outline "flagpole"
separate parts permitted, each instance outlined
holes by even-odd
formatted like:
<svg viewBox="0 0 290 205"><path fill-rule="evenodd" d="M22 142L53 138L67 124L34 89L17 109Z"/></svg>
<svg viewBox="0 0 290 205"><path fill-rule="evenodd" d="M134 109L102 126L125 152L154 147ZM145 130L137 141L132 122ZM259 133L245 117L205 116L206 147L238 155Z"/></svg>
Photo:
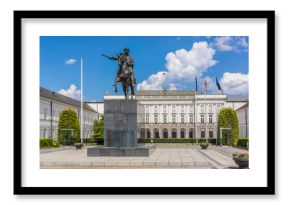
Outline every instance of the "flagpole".
<svg viewBox="0 0 290 205"><path fill-rule="evenodd" d="M216 144L217 146L217 141L218 127L218 123L217 118L218 120L217 115L217 93L215 96L215 116L216 130Z"/></svg>
<svg viewBox="0 0 290 205"><path fill-rule="evenodd" d="M205 133L205 137L207 140L207 102L206 104L207 97L206 99L207 95L206 97L207 93L207 90L205 90L205 128L206 126Z"/></svg>
<svg viewBox="0 0 290 205"><path fill-rule="evenodd" d="M194 102L193 100L194 106L194 137L196 141L196 113L195 109L196 109L195 103L196 99L195 94L196 96L196 89L194 89Z"/></svg>
<svg viewBox="0 0 290 205"><path fill-rule="evenodd" d="M196 99L197 85L197 79L195 75L195 84L194 99L194 134L196 144L197 142L197 134L196 119L197 119L196 116Z"/></svg>
<svg viewBox="0 0 290 205"><path fill-rule="evenodd" d="M81 69L80 67L81 75L81 127L80 125L81 131L81 137L80 135L81 139L81 143L83 143L83 60L81 57Z"/></svg>

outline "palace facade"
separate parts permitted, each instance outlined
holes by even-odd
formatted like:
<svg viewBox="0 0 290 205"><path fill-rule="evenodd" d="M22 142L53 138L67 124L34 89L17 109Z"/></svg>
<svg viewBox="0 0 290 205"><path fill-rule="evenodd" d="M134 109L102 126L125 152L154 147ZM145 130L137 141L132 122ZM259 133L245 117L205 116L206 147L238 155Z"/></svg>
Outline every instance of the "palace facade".
<svg viewBox="0 0 290 205"><path fill-rule="evenodd" d="M193 91L181 90L153 90L149 91L137 91L135 98L138 102L138 122L140 130L138 138L217 138L217 118L219 111L223 108L233 108L237 112L240 124L240 137L248 137L248 99L244 98L229 98L225 95L215 94L194 93ZM67 97L44 88L40 88L40 138L46 138L51 137L57 140L57 130L59 115L62 110L69 108L75 110L79 118L81 111L81 105L80 101ZM104 114L104 102L83 102L83 137L88 139L92 134L93 121L100 118L101 115ZM103 99L124 99L124 95L112 95L106 94Z"/></svg>
<svg viewBox="0 0 290 205"><path fill-rule="evenodd" d="M138 138L217 138L217 118L219 111L223 108L232 108L235 110L246 104L249 99L235 98L229 98L225 95L217 94L210 94L194 93L193 91L181 90L167 90L169 91L162 90L138 91L136 94L136 98L139 102L138 113L138 120L140 131ZM111 95L106 95L105 99L118 99L123 98L123 96Z"/></svg>
<svg viewBox="0 0 290 205"><path fill-rule="evenodd" d="M50 138L57 139L58 126L59 116L61 112L65 109L71 108L76 112L78 117L80 118L81 110L81 102L77 100L73 99L57 93L44 88L40 87L40 138ZM86 103L83 103L83 137L86 138L90 137L92 134L93 121L96 119L99 119L100 113Z"/></svg>

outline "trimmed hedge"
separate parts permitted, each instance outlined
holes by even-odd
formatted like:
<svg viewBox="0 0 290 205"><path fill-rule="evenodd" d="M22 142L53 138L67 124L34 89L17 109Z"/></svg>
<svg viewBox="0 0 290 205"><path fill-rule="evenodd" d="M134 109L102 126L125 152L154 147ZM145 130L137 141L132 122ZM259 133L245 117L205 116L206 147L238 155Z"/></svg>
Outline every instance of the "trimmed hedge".
<svg viewBox="0 0 290 205"><path fill-rule="evenodd" d="M237 113L231 108L224 108L220 110L218 117L218 132L219 144L222 143L223 145L227 145L236 147L238 142L239 134L239 119L238 121ZM223 134L222 139L220 139L220 128L232 128L229 130L224 130L222 134Z"/></svg>
<svg viewBox="0 0 290 205"><path fill-rule="evenodd" d="M84 138L83 141L84 144L89 143L96 143L98 145L103 145L104 143L104 137L92 137L88 138Z"/></svg>
<svg viewBox="0 0 290 205"><path fill-rule="evenodd" d="M60 145L58 141L54 141L53 139L49 138L40 138L40 148L48 148L55 147L59 147Z"/></svg>
<svg viewBox="0 0 290 205"><path fill-rule="evenodd" d="M249 139L247 138L239 138L238 141L237 146L239 147L243 147L247 148L248 147L248 143Z"/></svg>
<svg viewBox="0 0 290 205"><path fill-rule="evenodd" d="M72 145L81 141L80 138L80 123L76 113L73 109L69 108L69 109L64 110L60 113L58 125L58 142L64 145ZM73 131L68 131L71 130Z"/></svg>
<svg viewBox="0 0 290 205"><path fill-rule="evenodd" d="M138 139L138 143L151 143L151 140L153 140L153 143L206 143L204 142L208 141L208 143L214 144L216 143L216 139L212 139L198 138L197 140L192 138L151 138L141 139L142 138Z"/></svg>

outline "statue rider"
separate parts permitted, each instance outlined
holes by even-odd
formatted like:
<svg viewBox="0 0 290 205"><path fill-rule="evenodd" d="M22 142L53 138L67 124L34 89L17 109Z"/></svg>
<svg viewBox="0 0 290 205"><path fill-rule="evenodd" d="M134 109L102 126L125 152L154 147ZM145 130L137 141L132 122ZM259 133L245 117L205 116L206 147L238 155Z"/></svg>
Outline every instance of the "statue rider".
<svg viewBox="0 0 290 205"><path fill-rule="evenodd" d="M109 57L109 59L113 60L117 60L119 61L119 65L115 79L115 84L114 82L113 86L117 86L117 82L120 82L120 77L119 77L121 73L123 66L127 67L129 71L131 74L131 78L133 86L134 86L136 80L135 80L133 68L134 64L134 60L132 56L129 55L129 48L125 48L124 50L124 54L120 54L116 57ZM120 55L125 55L122 57L126 58L124 60L121 64L118 58L123 56Z"/></svg>

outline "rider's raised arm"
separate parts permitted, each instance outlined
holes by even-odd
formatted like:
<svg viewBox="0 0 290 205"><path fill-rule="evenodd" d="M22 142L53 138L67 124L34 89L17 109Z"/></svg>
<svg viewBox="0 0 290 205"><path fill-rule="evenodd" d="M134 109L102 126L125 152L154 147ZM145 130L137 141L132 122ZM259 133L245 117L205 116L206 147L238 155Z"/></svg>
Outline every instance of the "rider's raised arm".
<svg viewBox="0 0 290 205"><path fill-rule="evenodd" d="M118 58L113 56L109 58L111 59L109 60L118 60Z"/></svg>

